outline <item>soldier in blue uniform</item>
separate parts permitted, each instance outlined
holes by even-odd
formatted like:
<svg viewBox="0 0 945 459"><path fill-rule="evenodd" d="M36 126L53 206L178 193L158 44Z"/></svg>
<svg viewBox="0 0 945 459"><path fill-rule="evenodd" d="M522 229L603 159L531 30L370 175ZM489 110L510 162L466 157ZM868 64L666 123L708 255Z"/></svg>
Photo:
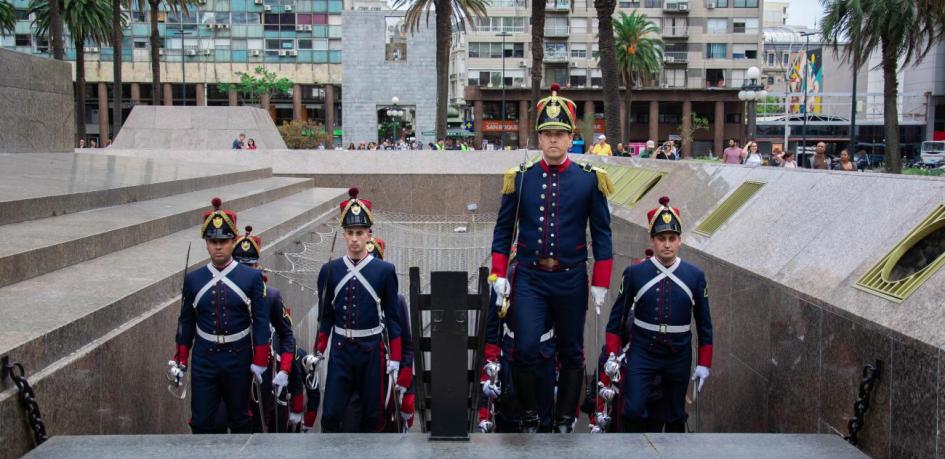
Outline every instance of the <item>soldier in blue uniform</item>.
<svg viewBox="0 0 945 459"><path fill-rule="evenodd" d="M690 380L695 381L696 392L700 391L709 375L712 358L712 330L705 276L700 269L678 258L682 230L679 210L669 206L669 198L661 197L659 207L648 212L649 233L655 256L642 263L630 266L624 271L619 295L612 309L606 336L606 352L620 354L622 327L632 322L627 376L622 387L625 399L622 412L625 431L636 432L645 431L652 422L662 415L666 432L684 432L687 416L685 409L686 392ZM662 392L662 413L654 414L646 404L658 377ZM690 329L693 318L698 338L698 352L697 365L690 378L692 355L692 333Z"/></svg>
<svg viewBox="0 0 945 459"><path fill-rule="evenodd" d="M325 386L324 409L321 423L323 432L337 432L341 430L345 410L353 393L357 391L362 403L361 431L378 432L384 429L384 405L389 379L397 379L402 355L401 336L397 297L398 283L394 266L369 254L367 248L373 218L370 201L359 199L357 187L349 190L349 199L341 203L340 221L347 246L347 254L324 265L318 274L317 285L320 296L319 332L315 349L317 359L326 349L330 340L332 348L329 358Z"/></svg>
<svg viewBox="0 0 945 459"><path fill-rule="evenodd" d="M274 417L275 403L286 404L286 394L283 393L289 381L296 344L292 330L291 311L285 306L279 289L266 285L266 302L269 307L270 327L272 338L271 343L272 357L263 376L261 387L265 423L270 432L285 432L285 424ZM262 242L261 238L252 234L253 226L246 226L244 235L239 238L233 251L232 256L237 262L258 270L262 269L259 263ZM258 412L258 404L250 403L254 416L261 416ZM274 365L279 366L275 376L272 375ZM258 430L260 426L256 421L253 428ZM267 276L263 274L264 283L268 281ZM280 419L287 413L280 413Z"/></svg>
<svg viewBox="0 0 945 459"><path fill-rule="evenodd" d="M589 225L594 257L590 293L597 309L603 304L609 284L612 265L612 245L607 197L613 186L605 171L586 165L574 164L566 154L572 143L575 120L574 102L557 94L561 87L555 84L550 95L538 103L536 128L542 153L540 161L510 169L504 176L501 203L493 238L491 280L499 301L503 302L512 293L508 276L509 251L514 243L517 247L519 266L515 274L515 306L512 311L515 327L515 362L512 368L512 376L522 410L523 431L536 432L539 427L536 366L539 360L540 339L549 318L554 325L557 351L561 367L558 382L555 427L559 432L571 432L584 379L583 333L588 299L587 246L586 234Z"/></svg>
<svg viewBox="0 0 945 459"><path fill-rule="evenodd" d="M187 274L184 283L177 333L175 338L177 351L169 366L168 378L181 385L193 347L191 392L192 417L190 422L193 433L216 433L215 416L222 400L227 410L228 426L233 433L248 433L252 431L252 419L248 413L249 395L253 379L260 381L268 363L270 334L268 304L265 299L265 287L261 272L238 263L232 257L238 232L235 212L221 209L221 200L215 197L212 202L214 210L204 212L201 230L211 261L208 265Z"/></svg>

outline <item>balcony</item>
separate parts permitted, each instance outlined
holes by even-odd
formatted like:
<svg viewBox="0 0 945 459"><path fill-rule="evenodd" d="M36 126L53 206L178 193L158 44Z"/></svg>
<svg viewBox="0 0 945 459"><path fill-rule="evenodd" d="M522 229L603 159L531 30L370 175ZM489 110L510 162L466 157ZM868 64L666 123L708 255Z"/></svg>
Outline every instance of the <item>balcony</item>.
<svg viewBox="0 0 945 459"><path fill-rule="evenodd" d="M570 0L556 0L546 2L546 12L570 12Z"/></svg>
<svg viewBox="0 0 945 459"><path fill-rule="evenodd" d="M544 37L551 38L565 38L569 37L569 26L545 26L544 31Z"/></svg>
<svg viewBox="0 0 945 459"><path fill-rule="evenodd" d="M686 64L688 61L688 52L682 51L668 51L664 53L664 62L667 64Z"/></svg>
<svg viewBox="0 0 945 459"><path fill-rule="evenodd" d="M688 13L689 9L689 1L666 1L663 6L663 11L667 13Z"/></svg>
<svg viewBox="0 0 945 459"><path fill-rule="evenodd" d="M546 50L543 56L543 63L567 63L569 60L567 52L558 52L550 53Z"/></svg>
<svg viewBox="0 0 945 459"><path fill-rule="evenodd" d="M661 30L663 38L687 38L689 35L688 31L688 27L680 26L675 27L665 27Z"/></svg>

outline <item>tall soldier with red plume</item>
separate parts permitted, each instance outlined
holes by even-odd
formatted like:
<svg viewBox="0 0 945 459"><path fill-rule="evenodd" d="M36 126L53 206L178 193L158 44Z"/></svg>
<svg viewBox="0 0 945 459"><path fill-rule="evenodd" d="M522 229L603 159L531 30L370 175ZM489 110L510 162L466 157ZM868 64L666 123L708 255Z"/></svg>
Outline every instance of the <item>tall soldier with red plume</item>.
<svg viewBox="0 0 945 459"><path fill-rule="evenodd" d="M340 204L340 220L347 248L346 255L323 265L317 279L320 317L319 330L314 356L305 358L305 366L312 371L326 349L331 345L327 371L324 398L324 409L321 423L323 432L341 432L344 415L353 391L357 391L362 403L360 432L378 432L384 429L384 405L388 395L388 389L398 377L402 355L400 315L398 309L398 282L394 265L374 257L367 249L371 238L370 229L374 220L371 201L359 198L358 188L350 188L349 198Z"/></svg>
<svg viewBox="0 0 945 459"><path fill-rule="evenodd" d="M574 102L559 95L560 87L554 84L551 95L538 102L536 126L541 152L540 161L523 164L506 172L503 183L501 204L494 232L491 278L498 302L504 303L512 296L511 313L515 328L515 361L512 367L512 378L521 406L523 432L536 432L541 424L536 396L538 383L535 372L539 359L541 339L549 319L554 327L561 370L559 375L554 425L558 432L572 431L584 377L583 333L588 300L587 233L589 226L594 260L590 284L590 295L597 309L603 304L610 281L612 262L612 244L607 196L614 188L605 171L592 166L573 163L567 154L572 142L576 116ZM514 243L517 248L518 267L513 283L508 278L509 252Z"/></svg>
<svg viewBox="0 0 945 459"><path fill-rule="evenodd" d="M236 212L220 209L222 203L219 198L212 198L213 210L204 212L201 233L211 260L205 267L190 272L185 277L176 340L177 352L170 363L169 378L179 383L190 362L192 372L191 393L192 416L190 423L193 433L219 433L214 421L222 400L227 413L227 427L233 433L250 433L253 426L248 407L250 390L253 378L260 382L268 364L270 344L269 312L262 272L234 261L232 256L238 233Z"/></svg>
<svg viewBox="0 0 945 459"><path fill-rule="evenodd" d="M679 210L669 206L669 197L661 197L660 206L648 212L648 226L654 256L646 261L630 266L624 271L619 295L612 309L606 335L606 353L620 355L624 323L631 324L628 375L623 381L623 431L640 432L664 423L666 432L684 432L687 418L685 407L686 389L692 380L697 394L702 388L712 363L712 329L706 280L703 271L678 257L681 242L682 224ZM663 395L661 413L652 412L646 401L658 383ZM692 335L691 324L694 320L698 340L697 365L690 375L692 360Z"/></svg>

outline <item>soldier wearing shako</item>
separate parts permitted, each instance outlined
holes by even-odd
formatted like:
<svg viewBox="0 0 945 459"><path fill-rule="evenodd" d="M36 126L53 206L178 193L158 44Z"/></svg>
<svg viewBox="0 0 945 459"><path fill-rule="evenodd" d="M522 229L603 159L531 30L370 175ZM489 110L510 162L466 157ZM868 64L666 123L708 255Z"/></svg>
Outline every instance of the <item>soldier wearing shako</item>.
<svg viewBox="0 0 945 459"><path fill-rule="evenodd" d="M204 212L201 230L211 261L204 267L189 273L185 276L176 341L177 351L170 365L168 377L180 384L193 347L191 392L192 418L190 422L193 433L216 433L215 416L223 400L227 413L229 431L236 433L248 433L252 431L252 419L248 413L249 395L253 378L260 381L268 363L270 344L269 312L262 272L236 262L231 256L237 240L236 212L221 209L221 199L212 198L213 210Z"/></svg>
<svg viewBox="0 0 945 459"><path fill-rule="evenodd" d="M512 368L512 379L521 404L523 431L536 432L540 422L537 409L535 368L539 360L540 338L546 331L546 320L550 319L554 326L561 369L558 381L555 427L559 432L571 432L584 378L583 334L588 297L587 248L586 232L589 224L595 263L592 270L590 293L597 309L603 304L610 281L612 262L612 246L609 211L606 196L614 188L605 170L573 163L566 154L572 143L575 123L575 110L573 101L558 95L559 85L553 84L551 95L538 102L536 126L542 157L539 161L510 169L504 176L501 205L494 231L491 278L498 301L504 303L512 292L508 275L509 252L513 244L517 245L518 268L515 273L514 304L510 311L515 325L515 362Z"/></svg>
<svg viewBox="0 0 945 459"><path fill-rule="evenodd" d="M272 336L271 345L272 355L261 384L264 413L263 415L270 432L285 432L285 426L280 419L275 419L274 415L276 398L285 403L284 391L289 383L289 378L292 368L296 345L292 329L291 310L285 306L279 289L266 285L266 302L268 306ZM252 234L253 226L246 226L244 234L238 239L232 255L237 262L257 270L262 269L259 262L262 242L261 237ZM290 417L293 424L301 423L301 404ZM257 404L250 404L255 416L259 416ZM264 282L268 282L267 276L263 274ZM287 413L279 413L281 418ZM254 428L258 427L259 423L254 423ZM277 367L274 373L273 366Z"/></svg>
<svg viewBox="0 0 945 459"><path fill-rule="evenodd" d="M369 254L367 250L373 219L371 201L359 199L357 188L350 188L349 199L341 203L340 221L347 247L347 255L323 265L318 276L320 322L315 356L306 359L306 367L312 370L330 343L332 347L328 364L321 426L323 432L339 432L352 393L356 390L363 404L360 430L366 432L380 432L384 427L384 405L389 384L398 377L401 357L401 327L398 309L398 282L394 266Z"/></svg>
<svg viewBox="0 0 945 459"><path fill-rule="evenodd" d="M648 223L651 243L655 256L644 262L630 266L624 271L619 295L612 309L606 336L606 352L620 355L622 328L627 324L631 324L628 374L623 383L624 404L622 412L624 432L644 432L655 421L664 421L666 432L684 432L687 416L685 409L686 392L690 380L695 381L695 391L700 391L709 375L712 358L712 330L705 275L699 268L680 259L678 254L681 243L681 219L679 210L669 206L669 198L663 197L659 199L660 206L648 212ZM662 391L662 413L654 414L646 404L658 376ZM692 358L692 340L691 323L694 319L698 339L697 365L690 378Z"/></svg>

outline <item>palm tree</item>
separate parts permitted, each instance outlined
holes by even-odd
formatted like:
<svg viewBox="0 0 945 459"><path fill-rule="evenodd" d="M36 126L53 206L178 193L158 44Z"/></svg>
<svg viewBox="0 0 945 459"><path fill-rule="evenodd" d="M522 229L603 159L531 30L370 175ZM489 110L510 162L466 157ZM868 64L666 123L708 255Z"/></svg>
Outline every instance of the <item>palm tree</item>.
<svg viewBox="0 0 945 459"><path fill-rule="evenodd" d="M122 123L122 65L123 23L124 18L122 12L122 6L128 5L128 0L110 0L112 8L112 34L111 43L116 44L113 48L113 105L112 109L113 113L111 134L114 139L117 135Z"/></svg>
<svg viewBox="0 0 945 459"><path fill-rule="evenodd" d="M76 53L76 107L77 137L82 139L85 135L84 110L86 97L85 92L85 56L84 47L87 42L101 45L110 43L112 22L112 10L109 0L64 0L60 15L63 23L69 30ZM36 16L34 22L36 36L48 36L53 16L50 2L43 0L32 0L28 11Z"/></svg>
<svg viewBox="0 0 945 459"><path fill-rule="evenodd" d="M629 16L621 11L619 19L614 23L616 47L615 51L618 67L626 88L624 100L624 104L626 115L622 139L626 140L630 137L631 121L632 87L636 84L645 84L658 74L662 66L663 58L663 41L657 36L661 30L644 15L634 11Z"/></svg>
<svg viewBox="0 0 945 459"><path fill-rule="evenodd" d="M458 30L465 30L467 21L473 16L480 17L486 17L486 8L490 4L489 0L395 0L392 8L397 9L407 6L405 21L412 34L418 29L422 18L428 22L431 8L435 10L436 60L437 87L436 92L436 138L445 138L447 134L447 110L449 98L449 55L451 47L453 23L458 24Z"/></svg>
<svg viewBox="0 0 945 459"><path fill-rule="evenodd" d="M615 152L616 144L622 142L620 121L619 80L620 76L615 55L615 37L613 23L613 17L616 4L616 0L594 0L594 4L598 18L599 60L602 76L604 103L605 133L608 141Z"/></svg>
<svg viewBox="0 0 945 459"><path fill-rule="evenodd" d="M530 96L531 102L529 106L528 115L524 114L520 114L520 122L534 122L537 115L535 112L540 95L542 79L544 43L543 42L546 5L545 0L532 0L532 4L530 21L531 29L532 60L531 73L531 83ZM529 139L528 146L534 148L537 144L537 132L533 129L529 129L530 134Z"/></svg>
<svg viewBox="0 0 945 459"><path fill-rule="evenodd" d="M0 0L0 36L14 32L16 19L13 5L5 0Z"/></svg>
<svg viewBox="0 0 945 459"><path fill-rule="evenodd" d="M162 5L172 13L189 14L188 6L197 4L199 0L135 0L140 10L144 10L145 5L149 6L150 37L149 41L151 58L152 88L152 105L156 106L161 104L160 62L160 42L158 14ZM185 58L182 54L181 59Z"/></svg>
<svg viewBox="0 0 945 459"><path fill-rule="evenodd" d="M941 0L821 0L824 7L824 17L821 23L821 33L825 43L842 52L842 60L857 63L867 62L871 53L879 50L884 80L884 119L886 168L888 172L901 173L901 159L897 102L898 84L897 71L900 58L903 65L919 64L935 42L941 39L945 22L945 6ZM840 50L839 44L845 40L857 46L847 46Z"/></svg>

